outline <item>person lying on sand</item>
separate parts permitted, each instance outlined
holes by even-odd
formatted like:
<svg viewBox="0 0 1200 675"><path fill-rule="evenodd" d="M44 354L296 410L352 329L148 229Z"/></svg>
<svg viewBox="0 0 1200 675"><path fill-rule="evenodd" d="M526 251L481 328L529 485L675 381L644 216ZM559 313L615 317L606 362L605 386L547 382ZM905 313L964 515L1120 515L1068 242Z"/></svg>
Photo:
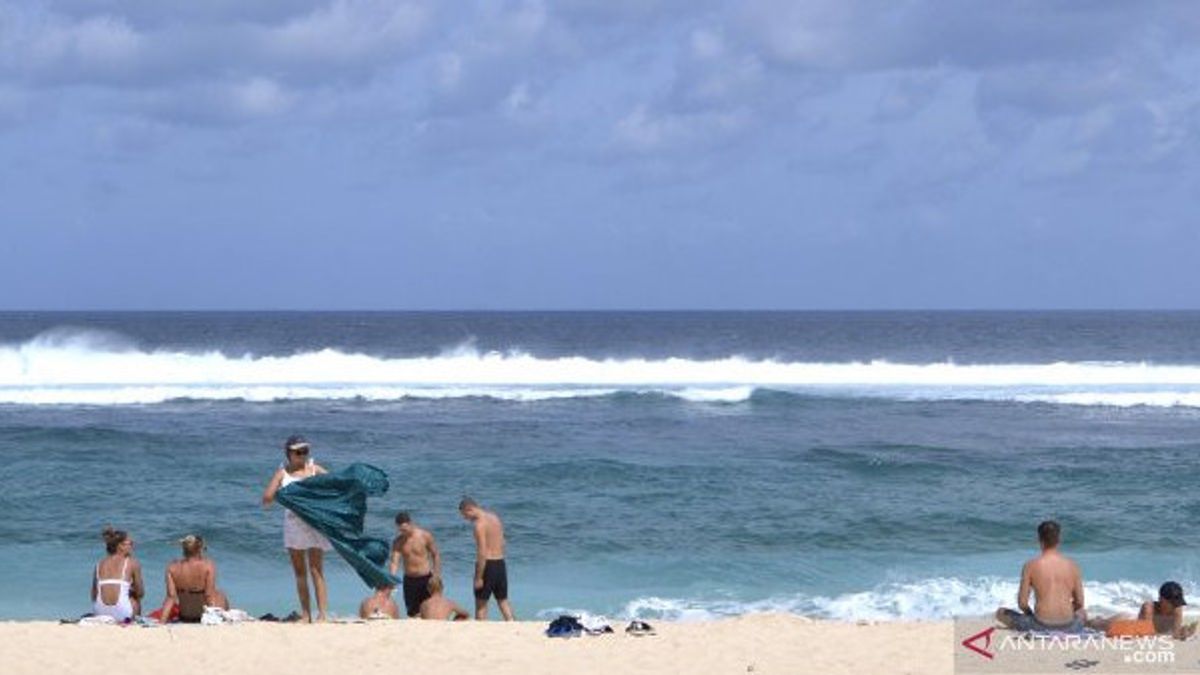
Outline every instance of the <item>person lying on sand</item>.
<svg viewBox="0 0 1200 675"><path fill-rule="evenodd" d="M1046 632L1053 631L1075 633L1082 632L1086 619L1081 571L1074 561L1061 554L1058 548L1062 530L1057 522L1049 520L1040 523L1037 530L1041 554L1023 565L1017 601L1019 611L1001 607L996 611L996 618L1003 626L1024 632ZM1031 590L1035 596L1035 607L1031 610L1029 603Z"/></svg>
<svg viewBox="0 0 1200 675"><path fill-rule="evenodd" d="M174 608L179 607L179 621L194 623L201 621L206 605L228 610L230 605L225 595L216 588L216 563L204 555L206 548L203 538L197 535L188 535L180 540L183 558L170 563L165 574L166 596L160 615L168 621Z"/></svg>
<svg viewBox="0 0 1200 675"><path fill-rule="evenodd" d="M1167 581L1160 587L1158 600L1144 602L1139 615L1139 619L1153 621L1155 630L1158 634L1170 634L1176 639L1186 639L1195 633L1197 629L1197 623L1184 624L1183 607L1187 605L1183 595L1182 587L1174 581Z"/></svg>
<svg viewBox="0 0 1200 675"><path fill-rule="evenodd" d="M400 619L399 607L392 597L394 586L385 586L378 589L370 596L362 601L359 610L359 616L364 619Z"/></svg>
<svg viewBox="0 0 1200 675"><path fill-rule="evenodd" d="M443 594L444 589L441 579L435 576L431 578L428 585L429 597L421 603L419 610L420 619L439 620L444 621L451 618L456 621L468 620L469 614L462 607L446 598Z"/></svg>
<svg viewBox="0 0 1200 675"><path fill-rule="evenodd" d="M1197 623L1184 624L1183 607L1187 604L1183 597L1183 591L1180 585L1173 581L1167 581L1160 587L1158 600L1144 602L1136 619L1127 614L1120 614L1109 617L1098 617L1087 621L1088 627L1107 632L1111 635L1147 635L1153 633L1161 635L1168 635L1181 640L1191 637L1197 631Z"/></svg>

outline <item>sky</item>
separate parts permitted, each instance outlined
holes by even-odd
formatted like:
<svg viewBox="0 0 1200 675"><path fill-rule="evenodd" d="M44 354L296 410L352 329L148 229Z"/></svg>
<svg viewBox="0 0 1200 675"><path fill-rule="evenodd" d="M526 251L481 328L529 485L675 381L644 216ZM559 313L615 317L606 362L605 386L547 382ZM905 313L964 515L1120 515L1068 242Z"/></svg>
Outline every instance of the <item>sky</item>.
<svg viewBox="0 0 1200 675"><path fill-rule="evenodd" d="M438 1L434 0L0 0L0 309L837 309L1200 308L1200 3L1139 1L679 0Z"/></svg>

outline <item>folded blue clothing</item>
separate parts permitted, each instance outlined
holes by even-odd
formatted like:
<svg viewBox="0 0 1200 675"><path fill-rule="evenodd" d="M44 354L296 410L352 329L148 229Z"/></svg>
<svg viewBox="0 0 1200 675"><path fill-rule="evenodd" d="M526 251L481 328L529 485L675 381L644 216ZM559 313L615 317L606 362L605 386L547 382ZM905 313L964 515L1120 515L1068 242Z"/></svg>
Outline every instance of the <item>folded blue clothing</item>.
<svg viewBox="0 0 1200 675"><path fill-rule="evenodd" d="M380 468L356 462L340 470L310 477L282 488L276 494L276 501L328 538L332 546L370 588L399 585L401 581L388 572L386 565L390 552L390 544L383 539L366 536L363 532L368 497L384 495L389 487L388 477Z"/></svg>
<svg viewBox="0 0 1200 675"><path fill-rule="evenodd" d="M580 637L584 631L584 628L577 617L567 615L563 615L552 621L544 633L549 637L561 638Z"/></svg>

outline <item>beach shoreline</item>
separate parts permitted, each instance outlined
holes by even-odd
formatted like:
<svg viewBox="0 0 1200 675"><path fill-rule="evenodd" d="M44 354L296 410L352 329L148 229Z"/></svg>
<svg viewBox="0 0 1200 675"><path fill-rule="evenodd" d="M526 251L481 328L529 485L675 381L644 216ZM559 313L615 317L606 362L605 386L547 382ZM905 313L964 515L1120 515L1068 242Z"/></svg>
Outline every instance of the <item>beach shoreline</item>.
<svg viewBox="0 0 1200 675"><path fill-rule="evenodd" d="M787 614L757 614L705 622L655 622L656 635L639 637L623 634L624 623L614 623L615 634L564 639L545 638L543 621L453 623L410 621L300 625L258 622L219 626L173 625L152 628L66 625L37 621L0 623L0 660L9 674L122 672L134 674L169 671L245 674L284 670L296 675L336 672L375 673L452 671L496 673L797 673L951 673L953 668L951 621L855 623L823 621Z"/></svg>

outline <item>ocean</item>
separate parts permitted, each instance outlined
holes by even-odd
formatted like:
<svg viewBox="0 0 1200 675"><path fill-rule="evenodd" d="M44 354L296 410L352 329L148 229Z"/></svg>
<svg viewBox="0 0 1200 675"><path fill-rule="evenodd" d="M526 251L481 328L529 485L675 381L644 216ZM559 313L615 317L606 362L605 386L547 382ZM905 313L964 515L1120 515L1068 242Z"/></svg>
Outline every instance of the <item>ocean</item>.
<svg viewBox="0 0 1200 675"><path fill-rule="evenodd" d="M1168 578L1194 593L1200 569L1200 499L1189 488L1200 479L1200 312L884 312L448 313L4 313L0 321L0 618L51 619L87 612L91 568L104 550L98 533L108 524L131 531L147 574L147 610L162 601L162 571L185 533L203 534L232 603L253 613L286 613L297 605L282 540L282 511L258 503L288 434L309 438L317 461L332 469L362 461L386 470L392 489L370 505L369 532L390 539L394 512L403 509L435 534L443 551L448 595L469 605L473 550L470 529L455 510L466 494L499 513L507 525L511 600L520 618L550 618L565 610L620 617L690 620L768 610L839 619L941 618L984 613L1014 600L1021 563L1036 552L1035 526L1048 517L1063 523L1065 551L1081 563L1093 613L1133 609ZM330 558L330 610L351 615L368 591L343 562Z"/></svg>

